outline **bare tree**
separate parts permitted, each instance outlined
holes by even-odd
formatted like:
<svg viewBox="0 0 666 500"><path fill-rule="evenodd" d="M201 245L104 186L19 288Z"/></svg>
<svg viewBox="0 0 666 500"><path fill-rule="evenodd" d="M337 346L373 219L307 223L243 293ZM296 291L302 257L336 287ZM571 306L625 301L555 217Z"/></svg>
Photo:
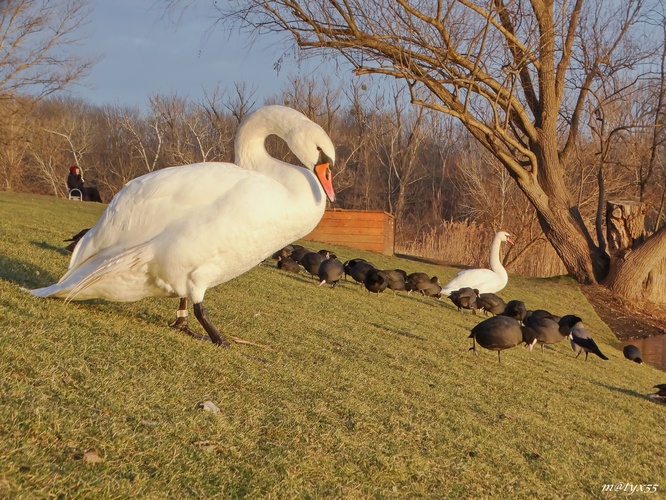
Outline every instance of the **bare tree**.
<svg viewBox="0 0 666 500"><path fill-rule="evenodd" d="M335 123L336 114L340 108L340 89L327 79L318 81L310 77L306 78L295 76L290 79L285 88L280 92L279 96L269 99L267 101L292 107L298 110L312 120L320 124L326 131L330 133Z"/></svg>
<svg viewBox="0 0 666 500"><path fill-rule="evenodd" d="M386 75L406 82L414 103L455 117L506 169L535 208L542 230L573 277L584 284L603 281L609 273L609 258L589 232L566 180L585 131L587 105L591 94L611 76L638 72L642 64L656 53L652 37L644 30L646 18L660 2L648 0L607 1L603 0L513 1L442 0L437 2L411 2L407 0L373 0L355 1L240 0L235 11L222 14L255 31L290 33L298 46L314 54L337 52L351 65L355 73ZM620 265L652 265L654 252L645 260L640 259L641 248L635 249L637 257ZM653 237L666 243L666 230L660 230ZM654 244L658 248L666 248L666 244ZM639 293L640 283L631 293Z"/></svg>
<svg viewBox="0 0 666 500"><path fill-rule="evenodd" d="M371 175L370 171L375 163L370 156L369 151L369 141L371 137L373 125L372 111L372 97L364 86L353 82L348 88L344 89L343 94L348 102L348 107L341 116L339 129L336 134L338 147L334 176L337 200L343 206L349 208L362 208L360 197L357 192L369 188L365 179ZM367 202L367 198L363 199Z"/></svg>
<svg viewBox="0 0 666 500"><path fill-rule="evenodd" d="M648 130L650 136L648 161L641 163L640 176L640 201L643 201L644 195L652 180L660 172L662 180L657 212L652 230L657 230L660 226L663 216L666 199L666 163L664 159L666 142L666 125L665 121L666 111L666 19L663 19L661 24L662 36L662 47L658 67L658 78L656 79L653 92L654 98L645 100L652 106L647 116L653 116Z"/></svg>
<svg viewBox="0 0 666 500"><path fill-rule="evenodd" d="M87 181L92 180L87 175L88 159L96 131L92 120L93 108L83 101L70 98L49 98L39 103L31 119L30 161L26 162L26 169L34 168L44 183L49 186L55 196L66 196L65 180L67 175L68 167L73 164L78 166Z"/></svg>
<svg viewBox="0 0 666 500"><path fill-rule="evenodd" d="M148 149L150 139L146 132L149 127L144 124L140 111L134 108L124 108L116 106L107 106L100 111L100 115L97 121L97 133L94 148L96 152L96 164L98 171L98 180L106 189L109 193L114 194L125 184L132 179L145 173L147 167L151 165L152 154L142 158L137 158L136 151L142 147ZM137 138L127 127L128 120L132 122L132 127L135 131L140 130L139 134L141 145L137 145Z"/></svg>
<svg viewBox="0 0 666 500"><path fill-rule="evenodd" d="M35 104L31 99L17 98L4 101L0 98L0 189L8 191L19 190L27 180L21 164L30 146L30 129L29 118Z"/></svg>
<svg viewBox="0 0 666 500"><path fill-rule="evenodd" d="M135 108L124 108L118 110L118 117L120 126L124 129L131 139L131 148L134 153L133 157L138 159L142 166L143 173L148 173L154 171L157 167L163 142L158 118L154 115L147 117L142 116L139 110Z"/></svg>
<svg viewBox="0 0 666 500"><path fill-rule="evenodd" d="M245 82L234 82L234 91L230 96L225 89L220 89L219 85L211 91L204 91L204 108L212 125L216 128L221 136L225 136L229 134L228 124L223 109L225 109L234 117L236 127L240 124L244 117L251 111L255 104L254 96L256 93L256 87L249 88Z"/></svg>
<svg viewBox="0 0 666 500"><path fill-rule="evenodd" d="M0 99L21 93L27 93L36 98L40 98L62 89L83 76L93 64L94 59L74 55L65 49L84 40L84 28L89 14L85 0L0 0Z"/></svg>
<svg viewBox="0 0 666 500"><path fill-rule="evenodd" d="M371 146L379 162L386 168L382 176L385 182L386 200L386 205L389 211L393 213L398 223L402 222L408 207L410 187L420 180L420 176L424 169L418 169L420 160L418 153L427 137L425 130L427 123L427 109L421 108L415 113L410 113L405 109L408 102L404 99L402 89L394 89L390 94L389 99L393 105L393 109L377 110L376 126L371 141Z"/></svg>

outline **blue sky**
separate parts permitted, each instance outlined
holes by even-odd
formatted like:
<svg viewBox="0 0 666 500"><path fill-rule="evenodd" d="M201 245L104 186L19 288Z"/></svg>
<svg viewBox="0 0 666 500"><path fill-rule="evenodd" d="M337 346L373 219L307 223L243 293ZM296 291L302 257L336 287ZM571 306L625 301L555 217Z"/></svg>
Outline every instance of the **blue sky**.
<svg viewBox="0 0 666 500"><path fill-rule="evenodd" d="M308 76L315 66L314 62L296 63L292 53L276 39L261 38L252 43L248 37L235 33L223 33L219 27L212 33L208 30L212 19L200 10L189 8L177 22L164 16L164 11L157 8L154 0L91 1L92 14L87 29L90 33L85 45L77 49L83 53L101 56L89 75L82 83L90 88L79 86L70 89L73 95L81 97L96 105L114 104L144 107L150 94L173 94L197 100L204 94L202 89L213 90L219 82L221 88L233 88L234 82L246 81L248 88L256 88L255 100L260 105L264 98L277 94L288 79L296 75ZM288 59L279 72L273 66L285 52Z"/></svg>

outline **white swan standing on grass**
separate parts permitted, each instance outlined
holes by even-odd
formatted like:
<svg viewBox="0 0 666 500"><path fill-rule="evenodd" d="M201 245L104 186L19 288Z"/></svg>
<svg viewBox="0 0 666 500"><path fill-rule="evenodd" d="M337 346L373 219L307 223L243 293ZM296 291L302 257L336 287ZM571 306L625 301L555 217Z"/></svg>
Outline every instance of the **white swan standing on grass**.
<svg viewBox="0 0 666 500"><path fill-rule="evenodd" d="M513 245L514 243L509 234L503 231L498 231L495 236L490 251L490 269L471 269L462 271L446 285L442 289L441 295L450 296L451 292L467 287L478 290L478 294L485 293L494 293L503 289L506 285L508 281L508 275L501 262L500 255L500 247L503 242Z"/></svg>
<svg viewBox="0 0 666 500"><path fill-rule="evenodd" d="M155 171L130 181L113 199L97 223L80 241L73 252L68 271L57 284L30 291L38 297L55 297L67 300L105 299L111 301L134 301L147 297L180 297L181 301L173 327L193 335L187 324L187 301L191 299L196 317L214 343L227 346L227 342L209 320L203 302L206 289L228 281L251 269L276 251L311 232L323 216L327 197L334 202L335 196L331 178L331 166L335 158L334 146L323 129L295 110L281 106L266 106L247 116L239 128L235 142L236 164L215 162L194 164ZM270 135L280 136L306 168L282 162L270 156L265 149L265 139Z"/></svg>

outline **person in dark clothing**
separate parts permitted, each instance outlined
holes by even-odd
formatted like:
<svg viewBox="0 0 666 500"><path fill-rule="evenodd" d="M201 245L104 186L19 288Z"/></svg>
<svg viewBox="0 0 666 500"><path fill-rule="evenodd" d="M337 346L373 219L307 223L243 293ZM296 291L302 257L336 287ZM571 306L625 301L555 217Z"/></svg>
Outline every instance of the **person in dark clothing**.
<svg viewBox="0 0 666 500"><path fill-rule="evenodd" d="M84 187L84 182L78 166L71 166L69 170L69 174L67 178L67 185L70 192L74 189L80 190L83 201L89 201L102 203L102 200L98 190L96 187Z"/></svg>
<svg viewBox="0 0 666 500"><path fill-rule="evenodd" d="M69 170L69 174L67 178L67 185L69 190L76 189L83 190L84 186L83 180L78 167L72 165Z"/></svg>

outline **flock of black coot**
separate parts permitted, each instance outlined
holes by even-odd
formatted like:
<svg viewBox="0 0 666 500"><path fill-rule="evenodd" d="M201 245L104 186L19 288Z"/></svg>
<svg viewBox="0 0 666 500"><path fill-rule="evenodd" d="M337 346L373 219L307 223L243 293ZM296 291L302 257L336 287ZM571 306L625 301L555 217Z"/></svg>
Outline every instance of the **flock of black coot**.
<svg viewBox="0 0 666 500"><path fill-rule="evenodd" d="M472 349L476 354L476 343L485 348L498 351L498 360L501 360L500 352L523 343L529 347L531 352L534 345L540 344L542 349L545 344L554 344L569 338L573 350L577 357L584 352L586 361L590 352L604 360L609 360L600 350L585 327L580 317L570 314L561 317L544 310L528 310L523 301L513 300L506 303L494 293L481 293L477 290L465 287L451 293L449 298L460 310L469 309L476 313L481 310L484 314L493 313L493 317L481 322L473 328L470 337L473 341ZM624 347L623 352L625 358L640 364L643 362L640 350L637 346L631 344Z"/></svg>
<svg viewBox="0 0 666 500"><path fill-rule="evenodd" d="M541 345L542 351L545 344L556 344L569 337L573 351L577 357L584 351L586 360L590 352L605 360L609 360L600 350L585 327L580 317L571 314L560 317L542 309L528 310L524 302L517 300L512 300L507 303L494 293L480 293L475 289L465 287L451 293L449 298L459 310L470 309L475 313L481 311L486 314L491 313L492 317L481 322L472 329L470 337L473 342L472 350L476 353L476 344L498 352L498 361L501 361L501 351L511 348L523 343L531 349L537 344Z"/></svg>
<svg viewBox="0 0 666 500"><path fill-rule="evenodd" d="M584 352L586 361L590 352L603 360L609 360L601 351L586 328L581 318L572 314L558 316L542 309L528 310L524 302L517 300L506 302L494 293L481 293L476 289L465 287L450 293L449 298L459 311L470 310L475 314L493 315L479 323L471 329L472 349L477 355L476 345L498 353L498 361L501 362L501 351L524 344L531 350L538 344L543 351L544 345L558 343L568 338L577 358ZM429 297L442 298L442 288L437 277L421 272L407 273L401 269L379 269L365 259L355 258L342 262L329 249L316 251L300 245L290 245L273 254L279 269L293 273L299 273L303 270L319 280L319 286L329 283L333 288L343 279L350 277L371 292L380 293L386 290L416 292ZM635 345L627 345L623 351L626 358L642 364L641 352Z"/></svg>
<svg viewBox="0 0 666 500"><path fill-rule="evenodd" d="M369 261L361 258L350 259L344 262L340 261L334 253L324 249L316 251L300 245L290 245L273 254L273 258L277 260L277 267L284 271L298 274L303 270L319 281L319 286L329 283L333 288L343 279L351 278L373 293L381 293L388 289L394 292L402 291L419 293L426 296L440 298L442 288L436 276L430 277L427 273L419 272L408 274L403 269L379 269Z"/></svg>

